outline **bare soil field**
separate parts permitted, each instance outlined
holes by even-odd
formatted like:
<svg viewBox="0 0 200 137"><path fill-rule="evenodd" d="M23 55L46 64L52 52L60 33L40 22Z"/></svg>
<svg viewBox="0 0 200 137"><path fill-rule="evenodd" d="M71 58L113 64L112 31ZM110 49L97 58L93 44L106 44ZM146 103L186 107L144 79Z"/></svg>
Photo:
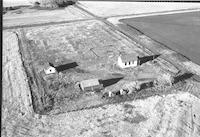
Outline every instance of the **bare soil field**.
<svg viewBox="0 0 200 137"><path fill-rule="evenodd" d="M4 29L6 28L23 26L27 26L39 24L47 24L72 21L77 20L81 20L88 19L92 18L92 17L79 9L73 6L68 6L67 8L55 9L41 9L30 7L25 7L14 10L11 10L4 14L3 17L3 25Z"/></svg>
<svg viewBox="0 0 200 137"><path fill-rule="evenodd" d="M172 11L186 10L193 9L198 9L200 8L200 4L198 3L182 3L164 2L125 2L119 1L121 2L109 1L80 1L78 5L84 9L85 9L91 13L99 17L107 18L112 17L122 16L129 15L134 15L148 13L154 13Z"/></svg>

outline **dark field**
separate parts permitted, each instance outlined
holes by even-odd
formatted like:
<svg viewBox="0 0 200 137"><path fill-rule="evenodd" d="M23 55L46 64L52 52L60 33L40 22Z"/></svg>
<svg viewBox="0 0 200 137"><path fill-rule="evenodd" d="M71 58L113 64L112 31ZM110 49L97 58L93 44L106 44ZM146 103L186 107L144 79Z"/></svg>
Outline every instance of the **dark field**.
<svg viewBox="0 0 200 137"><path fill-rule="evenodd" d="M188 58L194 62L198 64L200 64L200 33L200 12L193 12L189 13L185 13L169 15L150 16L148 17L141 17L129 19L124 19L120 21L123 22L132 27L135 28L151 38L155 40L180 53Z"/></svg>

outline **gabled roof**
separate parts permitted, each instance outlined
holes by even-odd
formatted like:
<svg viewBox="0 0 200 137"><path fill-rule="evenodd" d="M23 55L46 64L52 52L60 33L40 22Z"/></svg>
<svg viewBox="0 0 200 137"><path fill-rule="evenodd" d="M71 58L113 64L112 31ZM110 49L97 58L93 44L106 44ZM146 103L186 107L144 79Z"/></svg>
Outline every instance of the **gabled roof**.
<svg viewBox="0 0 200 137"><path fill-rule="evenodd" d="M125 54L125 53L121 54L120 55L123 63L124 62L134 61L138 59L136 54L132 53L131 54L129 53Z"/></svg>
<svg viewBox="0 0 200 137"><path fill-rule="evenodd" d="M95 86L100 85L99 80L97 79L88 79L90 80L85 80L80 82L80 83L82 87L83 88Z"/></svg>
<svg viewBox="0 0 200 137"><path fill-rule="evenodd" d="M50 67L49 63L45 63L43 66L44 69L46 70L50 68L51 66Z"/></svg>

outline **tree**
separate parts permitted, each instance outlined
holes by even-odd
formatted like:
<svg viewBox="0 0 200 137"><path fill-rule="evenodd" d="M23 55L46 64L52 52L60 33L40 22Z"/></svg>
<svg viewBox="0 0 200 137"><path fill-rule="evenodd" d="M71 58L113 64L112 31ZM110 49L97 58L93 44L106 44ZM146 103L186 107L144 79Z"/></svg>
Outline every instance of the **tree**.
<svg viewBox="0 0 200 137"><path fill-rule="evenodd" d="M66 6L75 4L77 0L29 0L29 2L35 6L43 7L50 8L67 7Z"/></svg>

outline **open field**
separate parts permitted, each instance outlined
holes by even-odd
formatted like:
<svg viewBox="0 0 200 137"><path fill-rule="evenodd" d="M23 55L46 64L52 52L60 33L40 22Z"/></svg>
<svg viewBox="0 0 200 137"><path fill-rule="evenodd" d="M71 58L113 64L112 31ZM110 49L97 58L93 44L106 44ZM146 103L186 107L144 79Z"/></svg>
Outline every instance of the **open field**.
<svg viewBox="0 0 200 137"><path fill-rule="evenodd" d="M25 7L22 9L12 10L3 15L3 21L4 19L3 26L4 28L15 27L23 26L27 26L41 24L59 23L64 22L69 22L73 20L79 20L90 19L91 17L91 16L82 11L77 8L73 6L69 6L69 7L56 10L43 10L45 9L38 10L37 8Z"/></svg>
<svg viewBox="0 0 200 137"><path fill-rule="evenodd" d="M200 82L197 77L200 75L199 66L189 61L174 51L170 50L135 30L127 28L130 31L121 31L122 27L112 23L105 19L99 18L86 9L82 9L78 3L77 5L58 10L51 10L52 15L47 13L50 11L27 8L22 8L18 17L16 14L17 10L4 14L4 23L8 25L3 29L3 77L2 75L3 87L2 118L1 136L9 137L13 136L20 137L36 137L40 136L59 137L155 137L196 137L200 136L200 98ZM152 61L144 62L134 68L121 69L117 64L117 59L120 53L130 53L143 57L149 57L151 55L159 54L159 56ZM141 81L153 78L158 78L158 83L154 86L147 86L143 84L140 89L125 95L117 95L113 97L104 97L105 93L118 91L125 86L130 85L136 80ZM102 83L104 88L100 91L81 91L78 82L92 78L98 78ZM52 74L45 74L44 70L50 63L61 69L57 72ZM175 77L172 85L165 79L169 75ZM62 67L69 63L75 64L63 69ZM160 52L155 52L148 49L148 46ZM131 32L135 39L129 36L127 32ZM34 16L32 18L33 22L30 21L29 14ZM181 75L177 76L180 72L184 73ZM158 13L162 10L158 8ZM120 12L121 16L125 12ZM144 13L148 12L147 8ZM9 18L12 20L5 20Z"/></svg>
<svg viewBox="0 0 200 137"><path fill-rule="evenodd" d="M198 3L178 3L160 2L162 3L156 2L144 2L146 3L140 2L126 2L100 1L79 1L80 5L79 6L85 9L91 13L99 17L107 18L112 17L122 16L129 15L134 15L148 13L155 13L171 11L187 10L192 9L198 9L200 8L200 4Z"/></svg>
<svg viewBox="0 0 200 137"><path fill-rule="evenodd" d="M30 2L27 0L19 0L15 1L11 0L3 0L3 7L17 6L22 5L30 5ZM153 0L151 1L160 2L158 1L163 2L167 1L170 2L170 1L177 2L181 2L179 1L184 2L197 2L200 0ZM103 0L105 1L112 2L110 1L119 2L141 2L150 1L148 0ZM81 1L102 1L100 0L78 0Z"/></svg>
<svg viewBox="0 0 200 137"><path fill-rule="evenodd" d="M52 110L54 110L58 113L67 111L71 111L100 106L108 103L117 102L114 100L110 102L109 100L102 99L102 94L98 95L98 94L87 95L85 92L80 90L76 83L86 79L97 78L103 80L112 81L112 79L123 77L118 83L114 83L105 88L105 92L119 90L123 85L139 78L139 73L153 74L158 76L169 71L174 74L178 72L176 68L170 65L167 65L165 61L161 59L156 63L146 63L134 69L124 70L120 69L117 65L117 58L120 52L135 54L142 57L148 54L138 47L136 43L131 43L130 40L118 32L116 32L111 28L103 23L94 20L92 21L87 21L57 25L52 25L40 27L33 27L25 29L20 29L16 31L19 37L21 52L23 56L24 64L28 74L28 77L33 80L29 84L32 90L35 111L38 113L47 113ZM57 66L73 62L77 62L78 66L54 75L46 76L43 70L48 62L58 65ZM131 96L130 99L134 99L134 95ZM125 98L120 101L124 101Z"/></svg>
<svg viewBox="0 0 200 137"><path fill-rule="evenodd" d="M200 67L189 59L184 55L181 55L179 51L179 53L173 51L173 47L168 46L168 45L161 42L155 39L153 39L149 36L146 35L136 27L132 27L132 26L122 22L124 21L122 20L129 20L129 19L150 17L159 16L169 16L175 14L189 14L193 12L199 12L198 8L197 10L192 10L180 11L173 11L161 13L140 14L140 15L121 16L108 18L107 21L113 24L120 32L124 33L128 36L133 40L137 42L142 46L148 49L152 52L157 54L161 54L163 56L160 56L169 62L170 62L178 68L182 70L182 69L185 70L192 72L194 74L200 75ZM194 23L193 23L192 19L190 24L195 24L195 19L194 18ZM197 41L192 41L192 42L197 44L198 43L198 39ZM183 30L188 28L183 28L182 31L185 31ZM167 42L170 43L170 40ZM179 36L180 38L183 36ZM164 41L164 37L162 37L163 39ZM179 27L182 26L181 24ZM161 33L165 34L164 32Z"/></svg>
<svg viewBox="0 0 200 137"><path fill-rule="evenodd" d="M199 26L200 28L200 12L191 12L189 13L184 13L167 15L143 17L139 18L125 19L121 20L121 21L130 26L136 28L142 32L146 35L157 41L161 42L163 44L187 57L197 64L200 64L200 46L200 42L199 38L200 32Z"/></svg>

